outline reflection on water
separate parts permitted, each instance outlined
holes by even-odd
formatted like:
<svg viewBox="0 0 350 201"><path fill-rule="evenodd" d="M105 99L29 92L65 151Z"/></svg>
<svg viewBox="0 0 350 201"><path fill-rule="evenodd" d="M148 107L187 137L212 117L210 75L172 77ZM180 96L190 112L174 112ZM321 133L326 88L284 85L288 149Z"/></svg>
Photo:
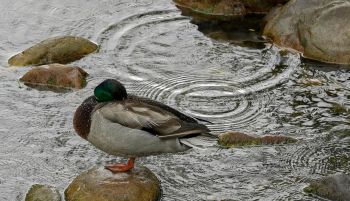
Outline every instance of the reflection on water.
<svg viewBox="0 0 350 201"><path fill-rule="evenodd" d="M211 25L191 23L191 19L185 16L169 1L70 1L36 1L16 2L5 0L1 3L6 9L1 13L0 24L4 28L0 30L0 75L1 79L0 96L0 136L0 200L21 200L32 183L44 183L57 186L62 192L74 176L94 165L102 165L109 161L120 160L99 151L77 136L72 129L72 115L78 105L92 93L92 89L105 78L115 78L122 81L130 92L157 100L179 109L193 116L214 122L208 125L216 134L228 130L233 130L255 134L282 134L300 139L299 144L284 146L267 146L219 150L211 140L201 138L200 142L208 147L204 150L192 150L182 154L154 156L140 159L140 163L152 169L161 179L164 192L164 200L289 200L313 200L300 191L309 179L336 172L349 173L349 167L350 81L349 67L333 68L315 63L300 62L299 56L282 52L258 38L258 28L246 27L230 34L231 27L220 24L221 29L214 33ZM36 90L18 84L17 79L26 72L29 68L7 68L7 57L49 37L68 34L77 35L91 39L101 45L101 50L75 63L90 74L87 87L81 90L63 93Z"/></svg>

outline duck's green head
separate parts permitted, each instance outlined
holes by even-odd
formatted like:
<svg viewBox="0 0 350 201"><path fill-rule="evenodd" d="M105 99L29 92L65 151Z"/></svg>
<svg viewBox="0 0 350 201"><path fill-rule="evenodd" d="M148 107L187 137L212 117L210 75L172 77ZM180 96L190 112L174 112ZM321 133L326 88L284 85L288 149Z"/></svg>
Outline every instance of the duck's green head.
<svg viewBox="0 0 350 201"><path fill-rule="evenodd" d="M127 98L127 93L125 88L121 83L116 80L112 79L108 79L104 81L97 86L94 91L94 94L97 100L100 102L115 101L115 100L119 101L123 100Z"/></svg>

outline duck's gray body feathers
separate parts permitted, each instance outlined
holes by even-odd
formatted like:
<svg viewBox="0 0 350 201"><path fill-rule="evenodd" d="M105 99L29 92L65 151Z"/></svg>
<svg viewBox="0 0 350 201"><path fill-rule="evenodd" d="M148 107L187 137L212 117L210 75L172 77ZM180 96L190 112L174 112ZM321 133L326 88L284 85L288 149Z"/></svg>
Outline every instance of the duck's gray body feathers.
<svg viewBox="0 0 350 201"><path fill-rule="evenodd" d="M121 156L131 156L135 157L165 153L180 152L189 149L190 147L181 143L179 138L186 138L193 137L210 131L207 127L199 123L194 119L172 108L161 103L144 98L139 98L135 96L129 96L126 100L120 101L115 101L100 103L96 105L90 115L90 120L91 124L89 133L86 139L98 148L110 154Z"/></svg>
<svg viewBox="0 0 350 201"><path fill-rule="evenodd" d="M133 129L114 122L112 122L104 117L103 112L97 110L92 116L90 132L87 139L91 143L98 148L107 153L118 156L134 157L152 155L163 153L180 152L188 150L190 147L187 146L180 143L178 138L163 140L154 135L150 135L147 131L137 129Z"/></svg>

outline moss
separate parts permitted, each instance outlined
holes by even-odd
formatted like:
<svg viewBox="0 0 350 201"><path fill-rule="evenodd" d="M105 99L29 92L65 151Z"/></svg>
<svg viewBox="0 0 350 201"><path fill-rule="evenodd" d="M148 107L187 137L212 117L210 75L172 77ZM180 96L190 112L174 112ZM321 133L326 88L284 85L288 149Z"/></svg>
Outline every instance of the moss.
<svg viewBox="0 0 350 201"><path fill-rule="evenodd" d="M87 82L85 77L87 76L83 77L81 80L81 86L84 87L87 85Z"/></svg>
<svg viewBox="0 0 350 201"><path fill-rule="evenodd" d="M293 112L290 116L294 118L297 117L301 116L305 113L301 112Z"/></svg>
<svg viewBox="0 0 350 201"><path fill-rule="evenodd" d="M348 113L348 112L347 108L343 105L338 103L334 103L332 107L330 108L330 112L334 114L335 115L339 115L343 114Z"/></svg>
<svg viewBox="0 0 350 201"><path fill-rule="evenodd" d="M61 201L61 197L59 193L54 187L45 185L36 184L32 186L28 192L25 198L25 201Z"/></svg>
<svg viewBox="0 0 350 201"><path fill-rule="evenodd" d="M316 191L313 187L309 186L307 187L306 187L302 190L306 193L311 194L315 194Z"/></svg>
<svg viewBox="0 0 350 201"><path fill-rule="evenodd" d="M349 168L349 164L350 158L348 155L344 154L337 156L332 156L328 158L327 162L331 168L331 169L335 170L339 168L340 169L347 169Z"/></svg>
<svg viewBox="0 0 350 201"><path fill-rule="evenodd" d="M283 72L283 70L288 66L284 64L279 64L274 66L276 67L271 71L274 76L275 74L275 76Z"/></svg>
<svg viewBox="0 0 350 201"><path fill-rule="evenodd" d="M57 81L55 77L52 76L51 75L47 81L47 84L50 85L56 85L57 83Z"/></svg>

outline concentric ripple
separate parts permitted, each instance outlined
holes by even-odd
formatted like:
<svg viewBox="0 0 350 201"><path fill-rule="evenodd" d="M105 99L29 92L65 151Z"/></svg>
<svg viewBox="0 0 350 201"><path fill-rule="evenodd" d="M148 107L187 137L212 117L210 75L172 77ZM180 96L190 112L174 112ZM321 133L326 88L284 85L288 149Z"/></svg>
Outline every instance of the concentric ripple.
<svg viewBox="0 0 350 201"><path fill-rule="evenodd" d="M293 72L299 63L298 57L293 55L282 56L275 47L270 47L260 50L237 46L223 42L213 41L197 30L197 26L190 23L189 19L180 15L179 10L161 10L133 15L111 24L101 32L97 40L101 45L101 50L113 64L109 65L108 72L132 81L128 87L133 93L160 101L177 108L192 116L213 122L213 125L209 125L213 131L220 131L236 129L243 129L258 121L259 117L270 102L271 94L268 90L286 81Z"/></svg>
<svg viewBox="0 0 350 201"><path fill-rule="evenodd" d="M249 126L251 124L255 123L259 116L264 112L264 108L270 103L270 93L262 93L256 94L248 89L243 89L231 82L197 78L196 80L189 77L184 76L173 78L174 79L149 81L131 85L128 89L133 93L153 99L175 107L181 111L203 120L208 120L214 124L207 125L214 131L219 132L227 130L235 130Z"/></svg>
<svg viewBox="0 0 350 201"><path fill-rule="evenodd" d="M306 174L319 174L324 175L334 173L341 170L346 171L346 173L350 173L350 149L349 140L342 142L317 143L312 143L304 144L301 146L295 147L295 150L293 150L285 156L286 161L291 167L293 169L305 171Z"/></svg>

